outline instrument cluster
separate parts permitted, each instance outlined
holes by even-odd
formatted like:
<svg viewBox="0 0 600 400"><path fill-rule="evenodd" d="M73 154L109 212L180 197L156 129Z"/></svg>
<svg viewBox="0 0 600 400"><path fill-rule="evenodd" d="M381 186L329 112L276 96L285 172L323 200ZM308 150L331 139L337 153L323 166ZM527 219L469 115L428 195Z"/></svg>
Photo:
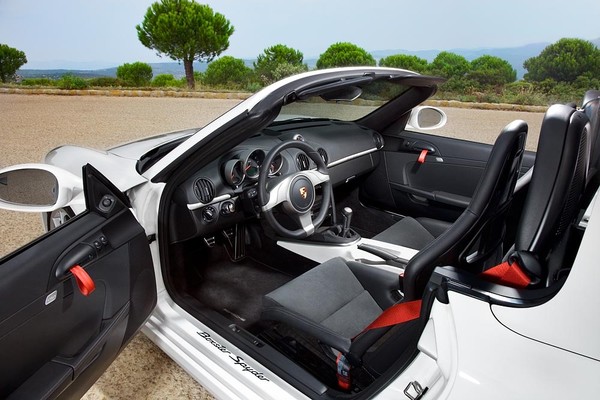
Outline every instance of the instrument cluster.
<svg viewBox="0 0 600 400"><path fill-rule="evenodd" d="M263 166L266 154L263 150L259 149L243 152L236 157L229 160L223 165L223 176L227 184L235 188L239 187L244 181L248 181L252 182L257 181L261 170ZM279 173L283 164L283 158L279 153L268 166L269 170L268 175L273 176Z"/></svg>

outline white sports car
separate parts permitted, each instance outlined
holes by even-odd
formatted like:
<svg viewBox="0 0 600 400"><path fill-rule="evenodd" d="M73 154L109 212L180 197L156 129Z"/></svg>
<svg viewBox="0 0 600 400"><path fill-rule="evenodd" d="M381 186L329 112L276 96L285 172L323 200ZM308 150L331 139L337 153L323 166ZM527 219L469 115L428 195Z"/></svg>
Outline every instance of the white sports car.
<svg viewBox="0 0 600 400"><path fill-rule="evenodd" d="M544 116L537 152L524 151L527 123L517 120L504 128L493 146L424 133L444 125L447 116L436 108L421 106L444 80L398 69L357 67L315 71L284 79L255 94L203 128L159 136L102 151L66 146L50 151L43 164L18 165L0 170L0 209L42 213L47 234L0 260L0 396L17 399L78 398L89 388L139 329L217 397L225 399L364 399L533 399L594 398L600 391L600 297L594 293L600 277L600 204L593 202L599 184L600 91L588 91L581 107L554 104Z"/></svg>

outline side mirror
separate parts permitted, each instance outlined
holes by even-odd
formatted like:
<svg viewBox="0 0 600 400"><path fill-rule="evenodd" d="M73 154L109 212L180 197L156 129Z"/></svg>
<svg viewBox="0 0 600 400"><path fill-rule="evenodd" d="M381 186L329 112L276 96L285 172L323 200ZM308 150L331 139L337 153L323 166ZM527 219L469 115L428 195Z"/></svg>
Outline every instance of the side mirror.
<svg viewBox="0 0 600 400"><path fill-rule="evenodd" d="M447 122L447 115L439 108L428 106L420 106L413 109L407 125L410 127L421 130L432 130L442 128Z"/></svg>
<svg viewBox="0 0 600 400"><path fill-rule="evenodd" d="M13 166L0 170L0 209L29 212L50 212L66 206L82 191L82 184L81 179L69 172L55 166L43 164L24 164Z"/></svg>

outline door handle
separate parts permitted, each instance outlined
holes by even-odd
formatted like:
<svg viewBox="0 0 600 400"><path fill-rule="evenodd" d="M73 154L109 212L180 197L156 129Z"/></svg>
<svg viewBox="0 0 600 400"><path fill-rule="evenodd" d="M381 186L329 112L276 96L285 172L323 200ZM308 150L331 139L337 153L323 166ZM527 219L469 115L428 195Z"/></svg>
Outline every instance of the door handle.
<svg viewBox="0 0 600 400"><path fill-rule="evenodd" d="M66 278L70 269L76 265L83 265L88 263L97 257L96 249L91 245L83 243L79 243L63 257L60 260L58 265L55 270L55 275L57 279L62 280Z"/></svg>

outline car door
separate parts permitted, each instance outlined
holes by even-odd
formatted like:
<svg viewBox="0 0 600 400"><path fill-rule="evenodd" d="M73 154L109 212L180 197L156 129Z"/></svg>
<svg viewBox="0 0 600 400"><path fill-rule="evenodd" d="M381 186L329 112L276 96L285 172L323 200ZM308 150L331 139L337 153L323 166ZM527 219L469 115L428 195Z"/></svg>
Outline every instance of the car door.
<svg viewBox="0 0 600 400"><path fill-rule="evenodd" d="M110 364L146 320L156 304L156 283L146 234L129 209L128 199L96 170L88 164L83 171L83 182L87 211L35 241L0 260L0 398L33 399L80 398Z"/></svg>
<svg viewBox="0 0 600 400"><path fill-rule="evenodd" d="M382 160L377 169L362 186L361 197L365 202L405 216L426 217L449 221L454 221L468 205L485 167L493 145L405 130L397 133L389 132L383 134L385 144L382 154ZM533 164L535 157L534 153L528 151L524 156L520 173L525 173Z"/></svg>

